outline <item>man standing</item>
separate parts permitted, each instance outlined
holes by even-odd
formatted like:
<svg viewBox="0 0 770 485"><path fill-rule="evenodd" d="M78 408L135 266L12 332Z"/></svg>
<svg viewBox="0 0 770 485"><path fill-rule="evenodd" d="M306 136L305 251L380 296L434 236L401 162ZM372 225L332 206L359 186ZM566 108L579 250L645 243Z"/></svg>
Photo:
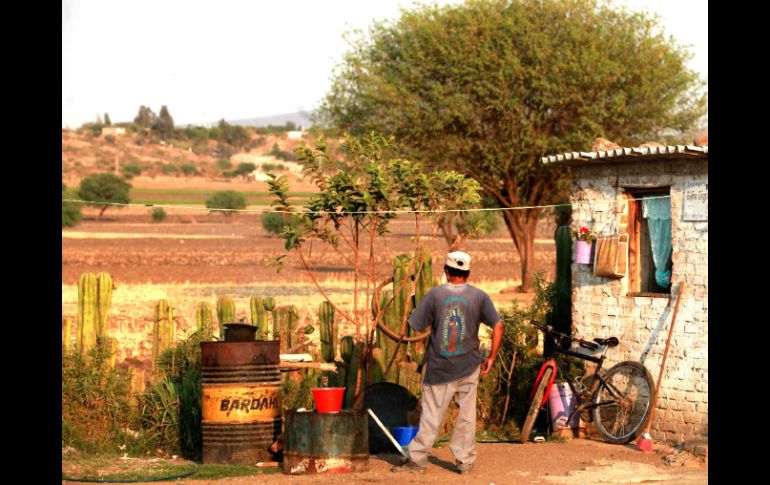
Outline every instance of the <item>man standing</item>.
<svg viewBox="0 0 770 485"><path fill-rule="evenodd" d="M409 325L419 332L432 325L431 336L425 354L427 358L425 374L422 385L422 411L418 433L408 447L410 459L403 464L392 468L393 472L408 471L422 473L426 471L429 455L447 411L453 397L460 408L451 439L450 449L455 458L458 472L462 474L471 472L476 458L475 441L477 388L479 376L486 376L492 367L502 340L503 324L489 296L483 290L467 284L470 267L470 256L465 252L457 251L448 254L444 266L447 283L429 290L409 318ZM490 355L485 360L480 357L478 331L481 322L493 328L492 346Z"/></svg>

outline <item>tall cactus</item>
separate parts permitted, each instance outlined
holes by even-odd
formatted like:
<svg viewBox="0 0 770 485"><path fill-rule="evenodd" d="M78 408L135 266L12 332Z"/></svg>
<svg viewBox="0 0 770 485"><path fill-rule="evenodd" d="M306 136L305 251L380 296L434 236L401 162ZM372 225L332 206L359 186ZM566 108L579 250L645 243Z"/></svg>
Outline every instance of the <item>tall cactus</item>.
<svg viewBox="0 0 770 485"><path fill-rule="evenodd" d="M113 286L113 282L111 276L107 273L101 272L96 275L97 289L97 305L98 325L96 328L96 334L97 340L100 338L105 338L107 335L107 321L111 304L111 298Z"/></svg>
<svg viewBox="0 0 770 485"><path fill-rule="evenodd" d="M424 296L434 285L431 254L430 249L426 246L421 248L419 256L418 265L415 266L416 279L415 294L415 304L419 304Z"/></svg>
<svg viewBox="0 0 770 485"><path fill-rule="evenodd" d="M268 339L273 340L277 339L279 334L279 330L277 324L276 312L276 308L277 308L275 299L272 297L265 297L263 301L263 306L266 311L270 312L271 316L271 324L268 326L269 330L268 335Z"/></svg>
<svg viewBox="0 0 770 485"><path fill-rule="evenodd" d="M261 340L267 340L269 336L268 315L267 311L264 306L264 298L260 296L252 296L250 300L251 316L251 321L253 325L257 327L256 339Z"/></svg>
<svg viewBox="0 0 770 485"><path fill-rule="evenodd" d="M277 333L281 341L280 346L280 352L288 352L292 347L294 343L293 335L297 324L299 320L299 315L295 306L293 305L286 306L280 306L276 308L275 314L276 320L273 327L277 326ZM274 333L276 330L274 327Z"/></svg>
<svg viewBox="0 0 770 485"><path fill-rule="evenodd" d="M168 300L159 300L156 306L156 314L155 323L153 329L153 351L152 355L153 371L157 370L160 355L167 349L172 346L175 336L175 332L173 318L173 308Z"/></svg>
<svg viewBox="0 0 770 485"><path fill-rule="evenodd" d="M67 318L62 319L62 353L66 354L70 352L71 344L71 319Z"/></svg>
<svg viewBox="0 0 770 485"><path fill-rule="evenodd" d="M92 273L83 273L79 279L78 286L77 341L77 349L83 357L87 358L89 351L96 345L96 331L98 324L98 307L97 302L98 296L97 281L96 276Z"/></svg>
<svg viewBox="0 0 770 485"><path fill-rule="evenodd" d="M208 341L212 340L213 334L213 316L211 306L206 302L202 302L197 305L196 314L197 331L201 341Z"/></svg>
<svg viewBox="0 0 770 485"><path fill-rule="evenodd" d="M549 324L553 326L561 332L570 334L572 321L571 310L571 265L572 239L570 227L565 225L558 228L555 235L557 256L556 259L556 280L553 286L554 290L550 301L551 307L551 311L548 316Z"/></svg>
<svg viewBox="0 0 770 485"><path fill-rule="evenodd" d="M334 321L335 315L334 307L327 301L320 303L318 313L320 328L320 339L322 354L324 361L329 363L334 362L337 340L338 328Z"/></svg>
<svg viewBox="0 0 770 485"><path fill-rule="evenodd" d="M217 313L219 329L219 336L221 340L224 340L224 333L225 329L224 325L227 323L231 323L235 322L236 314L235 302L231 296L225 295L218 298L217 303Z"/></svg>
<svg viewBox="0 0 770 485"><path fill-rule="evenodd" d="M354 343L352 336L345 336L340 341L340 353L345 363L346 371L344 381L345 385L344 408L351 408L355 397L356 386L358 386L359 390L364 388L366 383L366 372L359 372L362 353L365 351L364 342Z"/></svg>
<svg viewBox="0 0 770 485"><path fill-rule="evenodd" d="M393 298L393 293L390 289L382 291L378 300L378 305L380 308L382 323L389 329L398 335L401 330L401 321L399 318L399 311ZM384 372L396 351L397 347L397 342L382 332L378 330L378 343L383 353L383 358L385 362ZM398 370L397 363L393 363L388 370L384 377L389 382L397 382Z"/></svg>
<svg viewBox="0 0 770 485"><path fill-rule="evenodd" d="M415 292L415 305L419 304L423 297L435 286L433 277L432 264L430 249L426 246L421 248L418 261L422 264L415 267L415 277L416 281ZM424 352L425 342L414 342L409 348L409 354L413 362L420 362Z"/></svg>

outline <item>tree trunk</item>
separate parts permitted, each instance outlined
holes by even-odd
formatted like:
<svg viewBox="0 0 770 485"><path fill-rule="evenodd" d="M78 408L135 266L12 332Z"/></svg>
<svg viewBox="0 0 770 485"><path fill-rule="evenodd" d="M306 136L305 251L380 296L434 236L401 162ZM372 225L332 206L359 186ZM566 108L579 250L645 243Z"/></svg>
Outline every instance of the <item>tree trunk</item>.
<svg viewBox="0 0 770 485"><path fill-rule="evenodd" d="M102 207L98 215L97 219L99 220L101 219L103 214L109 206L106 205Z"/></svg>
<svg viewBox="0 0 770 485"><path fill-rule="evenodd" d="M532 269L534 268L535 256L534 242L537 224L541 209L525 209L517 211L503 211L504 220L515 245L520 256L521 264L521 279L522 283L519 289L520 292L526 292L531 290L532 286Z"/></svg>

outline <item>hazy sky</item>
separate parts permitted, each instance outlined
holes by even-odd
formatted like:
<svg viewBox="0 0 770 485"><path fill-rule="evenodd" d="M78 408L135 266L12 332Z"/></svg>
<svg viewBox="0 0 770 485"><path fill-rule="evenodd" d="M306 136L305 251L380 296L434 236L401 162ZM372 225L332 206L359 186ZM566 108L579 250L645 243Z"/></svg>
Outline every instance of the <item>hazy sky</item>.
<svg viewBox="0 0 770 485"><path fill-rule="evenodd" d="M366 29L373 21L397 17L401 6L408 8L418 2L411 0L210 0L62 0L62 127L75 128L107 112L113 122L132 121L142 104L157 112L164 103L177 124L212 122L222 118L230 120L275 115L314 109L328 90L333 69L349 48L342 34L353 29ZM615 4L659 14L666 34L674 37L679 44L689 46L694 56L689 65L707 81L708 62L707 0L614 0ZM437 4L460 3L460 0L438 0Z"/></svg>

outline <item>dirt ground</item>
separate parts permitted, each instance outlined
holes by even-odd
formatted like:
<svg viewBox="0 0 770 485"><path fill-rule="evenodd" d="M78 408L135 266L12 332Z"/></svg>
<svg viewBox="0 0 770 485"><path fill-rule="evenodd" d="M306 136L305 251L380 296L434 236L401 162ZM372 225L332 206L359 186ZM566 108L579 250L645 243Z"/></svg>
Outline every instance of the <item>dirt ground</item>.
<svg viewBox="0 0 770 485"><path fill-rule="evenodd" d="M264 482L273 485L394 483L405 484L457 484L512 485L537 483L546 484L646 484L661 483L676 485L699 485L708 483L708 467L697 459L679 460L676 465L666 465L667 457L684 453L656 443L654 452L644 454L633 445L613 445L589 439L575 439L564 442L549 442L537 444L479 443L477 447L478 456L475 468L470 475L459 475L452 470L453 457L448 447L436 448L427 472L423 475L408 473L393 474L390 470L398 460L397 454L370 456L368 472L351 474L313 475L291 475L277 474L255 477L240 477L205 481L184 479L173 482L154 482L194 485L242 485Z"/></svg>

